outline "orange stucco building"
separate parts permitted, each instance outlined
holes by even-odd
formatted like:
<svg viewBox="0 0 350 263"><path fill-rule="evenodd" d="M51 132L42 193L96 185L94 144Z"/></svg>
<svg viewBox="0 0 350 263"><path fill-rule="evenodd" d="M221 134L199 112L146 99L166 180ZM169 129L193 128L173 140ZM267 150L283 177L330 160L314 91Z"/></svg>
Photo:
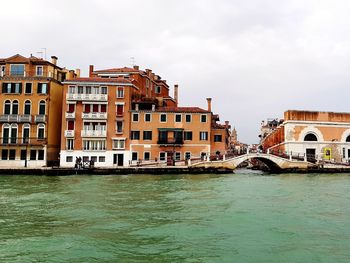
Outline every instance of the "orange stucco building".
<svg viewBox="0 0 350 263"><path fill-rule="evenodd" d="M57 57L53 56L51 62L32 56L27 58L17 54L17 55L4 59L0 59L0 84L1 88L0 105L0 152L1 156L0 167L40 167L52 164L58 160L60 148L61 117L63 88L62 81L66 79L67 70L57 66Z"/></svg>

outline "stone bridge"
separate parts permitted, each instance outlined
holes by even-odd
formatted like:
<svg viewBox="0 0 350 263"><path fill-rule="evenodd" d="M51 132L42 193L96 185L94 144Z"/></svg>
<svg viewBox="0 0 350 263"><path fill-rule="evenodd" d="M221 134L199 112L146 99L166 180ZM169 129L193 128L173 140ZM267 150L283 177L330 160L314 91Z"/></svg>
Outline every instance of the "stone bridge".
<svg viewBox="0 0 350 263"><path fill-rule="evenodd" d="M243 162L251 159L255 159L259 160L268 166L271 171L276 171L298 169L305 169L316 166L310 162L302 161L298 161L280 157L275 155L270 154L258 153L251 153L243 155L218 161L206 161L197 163L190 165L193 167L198 167L213 168L211 167L222 168L235 169Z"/></svg>

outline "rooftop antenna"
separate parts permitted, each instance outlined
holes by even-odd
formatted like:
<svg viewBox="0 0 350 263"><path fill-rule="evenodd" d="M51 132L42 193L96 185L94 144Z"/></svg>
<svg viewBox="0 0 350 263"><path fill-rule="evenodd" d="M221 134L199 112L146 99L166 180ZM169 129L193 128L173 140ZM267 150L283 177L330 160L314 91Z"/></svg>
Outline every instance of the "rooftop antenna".
<svg viewBox="0 0 350 263"><path fill-rule="evenodd" d="M46 53L47 49L45 48L41 48L44 52L44 58L46 61Z"/></svg>
<svg viewBox="0 0 350 263"><path fill-rule="evenodd" d="M130 61L131 67L135 66L136 65L135 62L136 64L135 58L136 57L130 57Z"/></svg>
<svg viewBox="0 0 350 263"><path fill-rule="evenodd" d="M43 52L41 51L35 53L40 55L38 56L42 58L43 58Z"/></svg>

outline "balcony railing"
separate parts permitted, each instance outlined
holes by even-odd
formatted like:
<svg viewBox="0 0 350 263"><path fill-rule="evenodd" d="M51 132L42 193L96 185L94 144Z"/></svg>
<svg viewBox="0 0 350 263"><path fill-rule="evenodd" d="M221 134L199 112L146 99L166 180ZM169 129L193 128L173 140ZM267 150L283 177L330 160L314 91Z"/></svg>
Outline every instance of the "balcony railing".
<svg viewBox="0 0 350 263"><path fill-rule="evenodd" d="M66 97L66 100L83 101L107 101L108 97L108 95L106 94L84 94L68 93Z"/></svg>
<svg viewBox="0 0 350 263"><path fill-rule="evenodd" d="M75 119L75 112L66 112L65 115L66 119Z"/></svg>
<svg viewBox="0 0 350 263"><path fill-rule="evenodd" d="M35 122L37 123L42 122L46 122L46 115L35 115Z"/></svg>
<svg viewBox="0 0 350 263"><path fill-rule="evenodd" d="M105 112L94 112L92 113L82 113L82 118L85 119L107 119L107 113Z"/></svg>
<svg viewBox="0 0 350 263"><path fill-rule="evenodd" d="M32 115L26 114L24 115L19 115L19 122L26 122L31 123L32 121Z"/></svg>
<svg viewBox="0 0 350 263"><path fill-rule="evenodd" d="M64 134L66 136L64 137L70 138L74 138L75 132L74 130L65 130Z"/></svg>
<svg viewBox="0 0 350 263"><path fill-rule="evenodd" d="M28 114L23 115L11 114L3 114L5 115L0 115L0 122L14 122L31 123L32 121L32 115Z"/></svg>
<svg viewBox="0 0 350 263"><path fill-rule="evenodd" d="M60 73L58 74L52 71L44 70L42 71L38 70L20 71L22 70L16 71L7 70L5 71L1 71L0 73L0 77L3 78L22 78L26 77L43 78L53 78L59 81L63 81L64 79L64 73Z"/></svg>
<svg viewBox="0 0 350 263"><path fill-rule="evenodd" d="M184 143L183 139L159 139L157 143L161 145L182 145Z"/></svg>
<svg viewBox="0 0 350 263"><path fill-rule="evenodd" d="M32 146L41 145L45 145L47 142L46 138L30 137L0 137L0 145L5 145L12 146L10 145L16 146L20 145L21 146L25 145L26 146Z"/></svg>
<svg viewBox="0 0 350 263"><path fill-rule="evenodd" d="M107 130L82 130L81 133L81 137L106 137L107 132L105 131Z"/></svg>

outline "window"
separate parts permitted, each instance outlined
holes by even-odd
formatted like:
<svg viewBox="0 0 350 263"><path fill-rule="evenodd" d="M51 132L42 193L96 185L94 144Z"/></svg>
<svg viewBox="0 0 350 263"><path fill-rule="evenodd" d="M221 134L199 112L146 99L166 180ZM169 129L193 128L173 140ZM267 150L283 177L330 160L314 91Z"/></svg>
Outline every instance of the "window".
<svg viewBox="0 0 350 263"><path fill-rule="evenodd" d="M2 90L3 93L14 94L21 94L22 92L22 83L3 83Z"/></svg>
<svg viewBox="0 0 350 263"><path fill-rule="evenodd" d="M347 135L346 142L350 142L350 134L348 137Z"/></svg>
<svg viewBox="0 0 350 263"><path fill-rule="evenodd" d="M99 156L99 162L105 162L105 156Z"/></svg>
<svg viewBox="0 0 350 263"><path fill-rule="evenodd" d="M32 92L32 83L26 83L25 86L25 94L31 94Z"/></svg>
<svg viewBox="0 0 350 263"><path fill-rule="evenodd" d="M144 159L145 161L149 161L150 159L150 152L144 152Z"/></svg>
<svg viewBox="0 0 350 263"><path fill-rule="evenodd" d="M25 66L23 65L10 65L10 74L16 76L25 76Z"/></svg>
<svg viewBox="0 0 350 263"><path fill-rule="evenodd" d="M46 105L45 100L44 102L43 100L39 102L39 115L45 115L46 109Z"/></svg>
<svg viewBox="0 0 350 263"><path fill-rule="evenodd" d="M38 126L38 130L37 135L38 139L44 139L45 137L45 125L43 124L39 124Z"/></svg>
<svg viewBox="0 0 350 263"><path fill-rule="evenodd" d="M36 76L43 76L43 66L37 66L36 69Z"/></svg>
<svg viewBox="0 0 350 263"><path fill-rule="evenodd" d="M107 87L101 87L101 94L107 94Z"/></svg>
<svg viewBox="0 0 350 263"><path fill-rule="evenodd" d="M117 92L117 98L123 98L124 96L124 88L122 87L118 87Z"/></svg>
<svg viewBox="0 0 350 263"><path fill-rule="evenodd" d="M17 136L18 128L17 124L13 124L12 123L11 128L10 143L12 144L16 144L17 142Z"/></svg>
<svg viewBox="0 0 350 263"><path fill-rule="evenodd" d="M66 146L67 150L73 150L74 148L74 139L67 139Z"/></svg>
<svg viewBox="0 0 350 263"><path fill-rule="evenodd" d="M200 140L208 140L208 132L200 132Z"/></svg>
<svg viewBox="0 0 350 263"><path fill-rule="evenodd" d="M134 122L138 122L139 120L139 114L137 113L133 113L132 116L132 121Z"/></svg>
<svg viewBox="0 0 350 263"><path fill-rule="evenodd" d="M214 142L222 142L222 135L214 135Z"/></svg>
<svg viewBox="0 0 350 263"><path fill-rule="evenodd" d="M140 131L131 131L131 140L139 140L140 138Z"/></svg>
<svg viewBox="0 0 350 263"><path fill-rule="evenodd" d="M30 115L31 113L31 103L28 99L26 102L25 100L24 109L24 114L26 115Z"/></svg>
<svg viewBox="0 0 350 263"><path fill-rule="evenodd" d="M16 150L15 149L11 149L10 151L9 149L9 160L15 160L16 158Z"/></svg>
<svg viewBox="0 0 350 263"><path fill-rule="evenodd" d="M44 160L44 150L38 150L38 160Z"/></svg>
<svg viewBox="0 0 350 263"><path fill-rule="evenodd" d="M74 94L75 92L75 86L69 86L68 91L69 94Z"/></svg>
<svg viewBox="0 0 350 263"><path fill-rule="evenodd" d="M113 149L125 149L125 139L113 139Z"/></svg>
<svg viewBox="0 0 350 263"><path fill-rule="evenodd" d="M181 122L182 120L182 115L180 114L176 114L175 117L175 122Z"/></svg>
<svg viewBox="0 0 350 263"><path fill-rule="evenodd" d="M160 92L161 94L161 87L160 86L156 86L155 89L155 93L159 94Z"/></svg>
<svg viewBox="0 0 350 263"><path fill-rule="evenodd" d="M191 114L186 114L185 116L186 122L191 122Z"/></svg>
<svg viewBox="0 0 350 263"><path fill-rule="evenodd" d="M1 160L7 160L8 158L8 150L6 149L2 149L2 153Z"/></svg>
<svg viewBox="0 0 350 263"><path fill-rule="evenodd" d="M91 156L90 161L94 162L95 164L97 161L97 156Z"/></svg>
<svg viewBox="0 0 350 263"><path fill-rule="evenodd" d="M3 125L2 138L3 136L2 140L3 144L7 144L9 143L10 131L10 126L9 124L5 124Z"/></svg>
<svg viewBox="0 0 350 263"><path fill-rule="evenodd" d="M185 160L187 160L191 159L191 153L189 152L185 152Z"/></svg>
<svg viewBox="0 0 350 263"><path fill-rule="evenodd" d="M122 116L124 111L124 105L122 104L117 104L116 108L117 112L117 116Z"/></svg>
<svg viewBox="0 0 350 263"><path fill-rule="evenodd" d="M30 150L30 160L36 160L36 150Z"/></svg>
<svg viewBox="0 0 350 263"><path fill-rule="evenodd" d="M27 158L27 150L23 150L23 148L20 153L20 160L26 160Z"/></svg>
<svg viewBox="0 0 350 263"><path fill-rule="evenodd" d="M166 152L160 152L159 155L159 160L161 161L165 161L166 159Z"/></svg>
<svg viewBox="0 0 350 263"><path fill-rule="evenodd" d="M22 135L23 139L23 143L29 143L30 127L30 125L28 124L24 124L23 127Z"/></svg>
<svg viewBox="0 0 350 263"><path fill-rule="evenodd" d="M201 122L207 122L207 115L201 115Z"/></svg>
<svg viewBox="0 0 350 263"><path fill-rule="evenodd" d="M68 113L73 113L75 110L75 104L68 104Z"/></svg>
<svg viewBox="0 0 350 263"><path fill-rule="evenodd" d="M152 131L143 131L143 140L152 140Z"/></svg>
<svg viewBox="0 0 350 263"><path fill-rule="evenodd" d="M99 112L99 106L100 105L96 104L91 105L93 106L92 112L97 113L95 112Z"/></svg>
<svg viewBox="0 0 350 263"><path fill-rule="evenodd" d="M78 94L83 94L84 92L84 87L82 86L78 86Z"/></svg>
<svg viewBox="0 0 350 263"><path fill-rule="evenodd" d="M107 109L107 105L106 104L102 104L101 106L100 104L100 112L105 113L106 113Z"/></svg>
<svg viewBox="0 0 350 263"><path fill-rule="evenodd" d="M66 162L73 162L73 157L71 156L66 156Z"/></svg>
<svg viewBox="0 0 350 263"><path fill-rule="evenodd" d="M175 159L176 161L180 161L181 159L181 152L175 152Z"/></svg>
<svg viewBox="0 0 350 263"><path fill-rule="evenodd" d="M84 104L84 113L90 113L91 109L91 108L90 104Z"/></svg>
<svg viewBox="0 0 350 263"><path fill-rule="evenodd" d="M304 141L318 141L316 136L317 135L310 133L308 134L304 137Z"/></svg>
<svg viewBox="0 0 350 263"><path fill-rule="evenodd" d="M91 94L91 86L86 86L85 89L85 93L87 94Z"/></svg>
<svg viewBox="0 0 350 263"><path fill-rule="evenodd" d="M67 126L68 130L74 130L75 122L71 120L70 119L67 123Z"/></svg>
<svg viewBox="0 0 350 263"><path fill-rule="evenodd" d="M18 112L19 104L17 100L16 100L12 102L12 114L18 114Z"/></svg>
<svg viewBox="0 0 350 263"><path fill-rule="evenodd" d="M0 67L0 75L2 78L5 74L6 65L5 67L4 65Z"/></svg>
<svg viewBox="0 0 350 263"><path fill-rule="evenodd" d="M145 113L145 122L150 122L151 120L151 114L149 113Z"/></svg>
<svg viewBox="0 0 350 263"><path fill-rule="evenodd" d="M48 90L48 88L47 90L48 84L46 83L38 83L37 92L39 94L47 94Z"/></svg>
<svg viewBox="0 0 350 263"><path fill-rule="evenodd" d="M6 100L4 106L4 114L10 114L11 112L11 101L10 100Z"/></svg>
<svg viewBox="0 0 350 263"><path fill-rule="evenodd" d="M123 121L116 121L116 132L118 133L122 133L123 131Z"/></svg>
<svg viewBox="0 0 350 263"><path fill-rule="evenodd" d="M83 162L89 162L89 156L83 156Z"/></svg>
<svg viewBox="0 0 350 263"><path fill-rule="evenodd" d="M184 131L184 140L192 140L193 135L192 137L192 131Z"/></svg>
<svg viewBox="0 0 350 263"><path fill-rule="evenodd" d="M167 120L167 115L165 114L160 114L160 122L166 122Z"/></svg>
<svg viewBox="0 0 350 263"><path fill-rule="evenodd" d="M137 161L138 159L138 152L132 152L132 161Z"/></svg>
<svg viewBox="0 0 350 263"><path fill-rule="evenodd" d="M90 151L104 151L106 148L106 141L104 140L83 140L83 150Z"/></svg>

